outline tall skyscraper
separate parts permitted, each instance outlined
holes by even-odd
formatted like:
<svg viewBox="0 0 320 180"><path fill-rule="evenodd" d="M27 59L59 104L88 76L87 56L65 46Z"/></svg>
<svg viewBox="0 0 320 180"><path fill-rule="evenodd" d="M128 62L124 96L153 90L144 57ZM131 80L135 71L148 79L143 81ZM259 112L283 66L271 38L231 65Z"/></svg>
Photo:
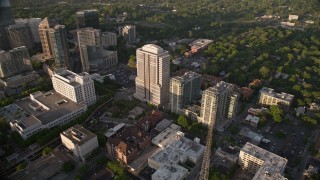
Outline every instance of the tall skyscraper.
<svg viewBox="0 0 320 180"><path fill-rule="evenodd" d="M45 56L46 59L54 59L55 61L55 65L58 67L67 67L68 65L69 52L68 47L67 37L67 33L66 29L64 25L59 25L56 21L46 18L41 21L41 22L39 26L40 42L41 41L43 52Z"/></svg>
<svg viewBox="0 0 320 180"><path fill-rule="evenodd" d="M53 26L57 25L57 22L47 18L44 18L41 22L39 26L39 30L40 40L42 45L42 49L46 59L47 57L48 59L53 58L53 52L50 40L49 31L49 29L55 27Z"/></svg>
<svg viewBox="0 0 320 180"><path fill-rule="evenodd" d="M136 87L136 91L134 95L136 98L158 106L164 105L164 104L168 103L169 97L169 92L170 70L170 57L169 53L158 46L153 44L147 44L141 48L137 49L136 53L137 61L137 76L135 80Z"/></svg>
<svg viewBox="0 0 320 180"><path fill-rule="evenodd" d="M136 27L133 25L126 25L128 26L120 27L119 28L119 35L122 35L128 43L130 43L135 42L136 38Z"/></svg>
<svg viewBox="0 0 320 180"><path fill-rule="evenodd" d="M227 122L225 121L231 119L234 117L237 110L238 101L239 95L235 92L233 90L233 86L232 84L221 81L216 86L206 89L202 96L201 105L201 109L200 116L199 120L200 122L208 125L213 121L215 129L218 125L223 125Z"/></svg>
<svg viewBox="0 0 320 180"><path fill-rule="evenodd" d="M197 101L200 95L200 85L201 87L200 81L201 75L190 71L181 76L178 76L171 78L170 83L170 92L169 96L171 112L178 113L179 115L179 111L183 109L184 106L193 102Z"/></svg>
<svg viewBox="0 0 320 180"><path fill-rule="evenodd" d="M108 51L103 49L101 41L101 31L98 29L89 28L85 28L77 30L78 40L82 65L82 71L85 72L92 72L102 70L102 69L116 65L118 62L117 56L117 52L115 51Z"/></svg>
<svg viewBox="0 0 320 180"><path fill-rule="evenodd" d="M52 77L52 81L55 91L73 101L74 102L79 103L83 102L87 105L91 105L95 103L96 101L96 96L95 92L94 83L88 73L83 73L77 74L71 71L63 69L60 69L55 71L55 73Z"/></svg>
<svg viewBox="0 0 320 180"><path fill-rule="evenodd" d="M32 70L32 66L30 64L26 63L25 59L29 58L29 53L27 48L23 46L24 47L21 47L15 48L7 52L3 51L0 51L0 77L3 78L9 77L17 74L26 71Z"/></svg>
<svg viewBox="0 0 320 180"><path fill-rule="evenodd" d="M6 29L9 25L14 24L14 19L12 15L11 7L10 2L9 0L1 0L0 3L0 49L7 50L11 49L10 48L10 44L7 36Z"/></svg>
<svg viewBox="0 0 320 180"><path fill-rule="evenodd" d="M55 25L54 28L49 29L49 34L51 47L55 61L55 65L58 67L68 67L69 53L69 51L67 39L67 33L66 29L64 25Z"/></svg>
<svg viewBox="0 0 320 180"><path fill-rule="evenodd" d="M34 42L32 36L31 30L29 24L25 23L18 23L20 24L9 25L6 29L7 33L11 48L14 48L22 46L26 46L29 50L33 48L34 46Z"/></svg>
<svg viewBox="0 0 320 180"><path fill-rule="evenodd" d="M82 71L85 72L89 72L90 70L90 62L91 60L91 65L100 55L101 57L101 48L102 50L101 43L101 30L97 29L89 28L84 28L86 29L81 29L77 31L78 41L82 65Z"/></svg>
<svg viewBox="0 0 320 180"><path fill-rule="evenodd" d="M100 28L99 21L99 14L98 10L94 9L90 10L78 11L76 14L77 27L80 28L92 27L93 28L98 29Z"/></svg>

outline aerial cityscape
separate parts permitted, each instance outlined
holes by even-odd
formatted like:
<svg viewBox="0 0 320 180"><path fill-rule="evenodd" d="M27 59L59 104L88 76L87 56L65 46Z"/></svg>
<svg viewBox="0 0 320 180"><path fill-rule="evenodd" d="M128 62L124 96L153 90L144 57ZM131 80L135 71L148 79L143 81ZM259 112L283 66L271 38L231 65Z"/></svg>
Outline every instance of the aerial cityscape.
<svg viewBox="0 0 320 180"><path fill-rule="evenodd" d="M7 180L206 180L320 180L320 0L133 0L0 0L0 179Z"/></svg>

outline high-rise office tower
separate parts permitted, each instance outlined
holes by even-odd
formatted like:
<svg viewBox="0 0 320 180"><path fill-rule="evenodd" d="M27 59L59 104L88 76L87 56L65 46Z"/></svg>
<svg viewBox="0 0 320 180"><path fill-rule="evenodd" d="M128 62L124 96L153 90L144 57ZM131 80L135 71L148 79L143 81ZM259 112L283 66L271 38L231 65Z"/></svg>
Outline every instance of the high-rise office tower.
<svg viewBox="0 0 320 180"><path fill-rule="evenodd" d="M135 42L136 38L136 27L133 25L126 25L128 26L120 27L119 28L119 35L123 36L128 43L130 43Z"/></svg>
<svg viewBox="0 0 320 180"><path fill-rule="evenodd" d="M7 36L6 29L9 25L14 24L14 19L12 15L11 7L10 2L9 0L1 0L0 3L0 49L7 50L11 49L10 48L10 44Z"/></svg>
<svg viewBox="0 0 320 180"><path fill-rule="evenodd" d="M3 78L9 77L17 74L26 71L32 70L32 66L30 64L26 63L25 59L29 58L29 53L27 48L23 46L24 47L21 47L15 48L7 52L3 51L0 51L0 77Z"/></svg>
<svg viewBox="0 0 320 180"><path fill-rule="evenodd" d="M136 53L137 61L137 76L135 80L136 88L135 96L136 98L158 106L164 105L164 104L168 103L169 98L170 64L170 57L169 53L158 46L153 44L147 44L141 48L137 49Z"/></svg>
<svg viewBox="0 0 320 180"><path fill-rule="evenodd" d="M94 9L90 10L88 10L80 11L76 12L76 16L77 26L79 28L91 27L97 29L99 29L100 25L99 24L99 14L98 10Z"/></svg>
<svg viewBox="0 0 320 180"><path fill-rule="evenodd" d="M46 18L44 18L41 22L39 26L39 33L40 39L42 46L43 52L45 56L45 58L49 58L47 59L53 58L53 53L54 55L52 48L51 41L50 43L49 29L54 27L57 23L56 21Z"/></svg>
<svg viewBox="0 0 320 180"><path fill-rule="evenodd" d="M89 28L84 28L86 29L81 29L77 31L78 41L82 65L82 71L85 72L89 72L94 67L90 66L90 64L94 64L94 60L95 62L101 55L102 48L101 43L101 30L97 29Z"/></svg>
<svg viewBox="0 0 320 180"><path fill-rule="evenodd" d="M55 61L55 65L58 67L68 67L69 53L69 51L67 39L67 33L66 29L64 25L55 25L54 27L49 29L49 34L51 47Z"/></svg>
<svg viewBox="0 0 320 180"><path fill-rule="evenodd" d="M26 46L29 50L33 48L34 46L34 42L32 36L31 30L29 24L25 23L20 23L18 24L10 25L6 28L7 34L10 44L11 48L14 48L22 46Z"/></svg>
<svg viewBox="0 0 320 180"><path fill-rule="evenodd" d="M233 91L233 85L222 81L216 85L205 90L202 96L201 105L201 109L199 121L202 123L209 125L212 121L214 123L214 127L224 124L225 120L227 120L232 119L235 115L237 108L239 96L236 92Z"/></svg>
<svg viewBox="0 0 320 180"><path fill-rule="evenodd" d="M52 77L52 81L55 91L64 96L77 103L81 103L82 102L86 104L87 105L91 105L95 103L96 101L96 97L94 85L94 81L91 78L88 73L83 73L77 74L71 71L63 69L60 69L55 71L55 73Z"/></svg>
<svg viewBox="0 0 320 180"><path fill-rule="evenodd" d="M198 100L200 95L200 88L201 84L200 81L201 75L190 71L181 76L172 77L170 81L170 92L169 96L171 112L177 113L181 110L182 110L185 105L189 104Z"/></svg>

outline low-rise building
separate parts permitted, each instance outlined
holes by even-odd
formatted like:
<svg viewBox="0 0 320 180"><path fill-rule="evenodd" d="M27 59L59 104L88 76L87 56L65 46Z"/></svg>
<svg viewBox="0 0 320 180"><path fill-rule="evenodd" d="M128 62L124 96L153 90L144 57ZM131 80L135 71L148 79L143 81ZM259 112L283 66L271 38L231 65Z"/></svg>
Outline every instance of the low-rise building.
<svg viewBox="0 0 320 180"><path fill-rule="evenodd" d="M29 72L21 74L6 78L0 79L0 84L6 87L13 88L23 85L25 83L31 82L37 80L39 77L38 73L34 71L30 72Z"/></svg>
<svg viewBox="0 0 320 180"><path fill-rule="evenodd" d="M279 156L259 147L247 142L241 150L239 156L238 165L242 167L241 168L249 171L249 172L254 174L253 180L283 180L287 179L283 176L286 165L288 161L288 160Z"/></svg>
<svg viewBox="0 0 320 180"><path fill-rule="evenodd" d="M252 131L248 128L247 127L243 127L240 131L239 135L243 136L250 139L251 143L257 145L259 145L263 138L263 135L259 134L256 133Z"/></svg>
<svg viewBox="0 0 320 180"><path fill-rule="evenodd" d="M67 98L52 90L44 93L38 91L38 92L33 93L28 97L22 99L16 102L15 104L20 107L23 111L25 115L23 119L15 120L10 123L11 128L22 136L23 139L27 139L32 135L46 128L51 128L59 125L64 124L70 121L84 113L87 109L86 105L82 103L76 103Z"/></svg>
<svg viewBox="0 0 320 180"><path fill-rule="evenodd" d="M128 117L129 118L130 118L134 119L139 116L143 114L144 111L145 110L140 107L136 107L130 111L129 110Z"/></svg>
<svg viewBox="0 0 320 180"><path fill-rule="evenodd" d="M265 87L264 87L260 90L259 99L259 104L264 105L283 105L289 107L290 107L293 101L294 95L288 94L283 92L281 93L276 93L273 89Z"/></svg>
<svg viewBox="0 0 320 180"><path fill-rule="evenodd" d="M154 154L148 158L148 166L154 169L158 169L162 167L164 165L168 163L179 165L180 164L185 164L187 161L191 163L196 164L200 163L201 159L202 159L205 147L199 143L186 138L182 136L177 136L176 140L174 141L170 144Z"/></svg>
<svg viewBox="0 0 320 180"><path fill-rule="evenodd" d="M145 117L140 119L137 125L142 129L145 131L148 131L156 126L156 124L162 120L164 116L162 112L157 110L153 110L150 115L149 115Z"/></svg>
<svg viewBox="0 0 320 180"><path fill-rule="evenodd" d="M86 157L94 150L99 147L97 136L93 133L79 125L76 125L60 133L61 140L63 145L67 148L72 151L74 156L78 159L84 161L85 161Z"/></svg>
<svg viewBox="0 0 320 180"><path fill-rule="evenodd" d="M184 180L188 175L188 169L185 168L181 166L180 165L167 163L168 164L166 164L162 166L158 169L152 174L152 180Z"/></svg>
<svg viewBox="0 0 320 180"><path fill-rule="evenodd" d="M245 122L248 124L252 125L254 127L258 127L258 125L260 118L256 116L250 115L251 114L247 115L246 119L245 117Z"/></svg>
<svg viewBox="0 0 320 180"><path fill-rule="evenodd" d="M175 141L178 136L183 136L183 134L181 131L180 133L181 127L175 124L172 124L164 130L154 138L152 140L152 144L156 145L161 148L164 148Z"/></svg>
<svg viewBox="0 0 320 180"><path fill-rule="evenodd" d="M109 155L113 157L117 160L127 165L131 162L137 157L139 152L144 149L151 145L151 137L147 135L144 131L137 127L133 126L134 127L119 127L116 133L115 133L108 138L107 145L107 151Z"/></svg>
<svg viewBox="0 0 320 180"><path fill-rule="evenodd" d="M164 119L158 123L154 129L159 132L161 132L165 130L166 128L172 124L172 120Z"/></svg>

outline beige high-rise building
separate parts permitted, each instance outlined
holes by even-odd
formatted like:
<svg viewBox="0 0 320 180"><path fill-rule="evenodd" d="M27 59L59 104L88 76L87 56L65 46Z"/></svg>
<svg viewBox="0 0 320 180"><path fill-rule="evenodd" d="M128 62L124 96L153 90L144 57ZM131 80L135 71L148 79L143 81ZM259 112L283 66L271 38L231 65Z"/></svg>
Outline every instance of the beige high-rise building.
<svg viewBox="0 0 320 180"><path fill-rule="evenodd" d="M55 59L55 66L58 67L68 67L69 63L69 51L67 39L67 31L64 25L55 25L53 28L49 29L49 34L51 47L54 59Z"/></svg>
<svg viewBox="0 0 320 180"><path fill-rule="evenodd" d="M265 179L272 180L285 180L287 179L283 176L285 168L287 163L287 159L281 157L266 150L254 145L249 142L247 142L241 150L239 155L238 164L243 169L247 170L251 173L255 174L253 178L253 180L267 180Z"/></svg>
<svg viewBox="0 0 320 180"><path fill-rule="evenodd" d="M83 73L77 74L71 71L63 69L60 69L55 71L55 73L52 77L52 81L55 91L64 96L68 98L76 103L80 103L82 102L86 104L87 105L91 105L95 103L96 101L96 96L95 92L94 83L88 73Z"/></svg>
<svg viewBox="0 0 320 180"><path fill-rule="evenodd" d="M213 122L215 129L219 126L223 126L229 122L228 120L232 119L235 115L236 114L239 96L240 95L233 91L233 85L222 81L218 83L213 87L206 89L202 96L201 105L201 109L199 121L202 123L209 125Z"/></svg>
<svg viewBox="0 0 320 180"><path fill-rule="evenodd" d="M153 44L147 44L141 48L137 49L136 53L137 63L137 76L135 80L136 87L136 91L134 95L136 98L158 106L164 105L164 104L168 103L169 97L170 68L170 57L169 53L158 46Z"/></svg>
<svg viewBox="0 0 320 180"><path fill-rule="evenodd" d="M52 47L50 42L49 29L54 27L54 26L58 23L50 19L46 18L44 18L41 22L39 26L39 31L40 41L42 45L42 49L46 59L49 59L54 57Z"/></svg>

